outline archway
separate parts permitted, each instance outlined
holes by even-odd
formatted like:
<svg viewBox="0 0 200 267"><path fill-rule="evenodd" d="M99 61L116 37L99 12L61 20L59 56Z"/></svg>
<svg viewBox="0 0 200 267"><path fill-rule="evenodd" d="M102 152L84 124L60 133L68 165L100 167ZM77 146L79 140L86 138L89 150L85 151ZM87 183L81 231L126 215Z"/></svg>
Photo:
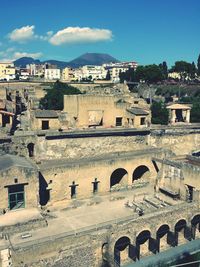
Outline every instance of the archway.
<svg viewBox="0 0 200 267"><path fill-rule="evenodd" d="M170 229L168 225L166 224L160 226L156 233L157 247L157 251L160 252L160 250L164 249L168 247L169 247L170 243L169 237Z"/></svg>
<svg viewBox="0 0 200 267"><path fill-rule="evenodd" d="M200 238L200 215L198 214L199 215L195 215L191 221L191 234L193 239Z"/></svg>
<svg viewBox="0 0 200 267"><path fill-rule="evenodd" d="M115 170L112 174L110 178L110 188L114 187L112 186L121 185L127 185L128 183L128 174L126 170L122 168L119 168Z"/></svg>
<svg viewBox="0 0 200 267"><path fill-rule="evenodd" d="M150 174L150 171L148 167L144 165L141 165L137 167L134 171L132 177L132 182L134 182L136 180L143 178L149 178Z"/></svg>
<svg viewBox="0 0 200 267"><path fill-rule="evenodd" d="M156 245L154 249L151 248L153 244L151 244L151 235L150 231L146 230L145 230L138 234L138 236L136 238L136 244L137 256L139 260L141 256L144 256L148 254L150 250L151 251L156 251Z"/></svg>
<svg viewBox="0 0 200 267"><path fill-rule="evenodd" d="M123 264L129 261L130 255L130 247L131 243L129 238L126 236L124 236L120 238L116 241L114 248L114 262L116 266L121 266L121 264Z"/></svg>
<svg viewBox="0 0 200 267"><path fill-rule="evenodd" d="M34 155L34 143L29 143L27 146L28 151L29 155L29 157L33 157Z"/></svg>
<svg viewBox="0 0 200 267"><path fill-rule="evenodd" d="M180 220L175 224L175 229L174 227L175 233L175 244L177 247L180 243L181 244L185 243L186 237L187 224L186 220L182 219Z"/></svg>

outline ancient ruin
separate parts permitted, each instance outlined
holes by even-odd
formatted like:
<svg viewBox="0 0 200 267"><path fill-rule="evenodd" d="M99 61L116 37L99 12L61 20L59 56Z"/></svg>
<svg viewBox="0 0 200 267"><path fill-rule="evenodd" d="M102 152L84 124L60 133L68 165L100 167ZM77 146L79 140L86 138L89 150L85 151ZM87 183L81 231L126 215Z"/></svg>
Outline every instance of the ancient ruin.
<svg viewBox="0 0 200 267"><path fill-rule="evenodd" d="M1 85L2 100L0 104L0 112L3 116L0 131L0 240L0 266L32 267L57 266L87 267L122 266L127 263L133 263L144 257L184 244L200 237L200 212L199 208L200 198L200 160L199 156L200 146L200 128L198 124L191 124L189 118L190 107L175 103L170 106L170 124L165 126L151 125L151 117L150 106L136 94L129 91L127 84L102 87L91 85L83 86L85 94L64 96L64 110L43 110L39 108L39 101L45 94L45 85L24 83L20 82L9 86Z"/></svg>

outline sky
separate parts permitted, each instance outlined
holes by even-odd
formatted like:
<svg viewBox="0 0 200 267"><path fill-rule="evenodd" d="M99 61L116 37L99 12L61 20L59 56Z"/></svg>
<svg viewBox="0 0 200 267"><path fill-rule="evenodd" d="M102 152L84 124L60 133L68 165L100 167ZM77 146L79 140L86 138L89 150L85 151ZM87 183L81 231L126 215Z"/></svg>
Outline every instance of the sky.
<svg viewBox="0 0 200 267"><path fill-rule="evenodd" d="M137 61L140 65L147 64L158 64L166 60L169 66L173 65L176 60L183 60L196 63L200 50L200 0L85 0L10 0L8 1L2 1L0 7L0 61L13 60L25 56L29 56L43 60L52 59L65 61L69 61L85 53L107 53L121 61Z"/></svg>

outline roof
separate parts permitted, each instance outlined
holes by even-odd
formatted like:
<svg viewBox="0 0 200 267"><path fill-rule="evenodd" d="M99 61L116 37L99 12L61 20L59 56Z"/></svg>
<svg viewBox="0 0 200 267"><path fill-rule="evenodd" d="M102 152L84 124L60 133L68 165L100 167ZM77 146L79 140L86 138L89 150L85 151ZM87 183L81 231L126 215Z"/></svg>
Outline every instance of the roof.
<svg viewBox="0 0 200 267"><path fill-rule="evenodd" d="M30 161L28 161L25 157L21 157L13 155L6 154L1 156L0 157L0 171L3 170L10 168L14 166L16 166L24 168L35 169L35 168Z"/></svg>
<svg viewBox="0 0 200 267"><path fill-rule="evenodd" d="M140 108L134 107L131 108L126 110L130 113L136 115L141 115L145 116L149 114L148 112Z"/></svg>
<svg viewBox="0 0 200 267"><path fill-rule="evenodd" d="M36 110L35 113L35 117L38 118L58 118L58 115L56 111L52 110Z"/></svg>
<svg viewBox="0 0 200 267"><path fill-rule="evenodd" d="M183 104L179 104L177 102L176 104L172 104L168 106L167 105L167 109L191 109L191 107L187 105Z"/></svg>

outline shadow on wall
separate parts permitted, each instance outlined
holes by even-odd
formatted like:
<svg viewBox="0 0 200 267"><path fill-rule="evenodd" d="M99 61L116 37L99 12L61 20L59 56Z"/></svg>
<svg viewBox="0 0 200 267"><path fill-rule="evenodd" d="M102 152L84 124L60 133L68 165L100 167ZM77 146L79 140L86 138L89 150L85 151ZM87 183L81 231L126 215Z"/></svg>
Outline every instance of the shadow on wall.
<svg viewBox="0 0 200 267"><path fill-rule="evenodd" d="M41 206L45 206L48 202L50 199L50 193L48 189L47 190L48 185L45 179L41 173L39 173L39 192L40 204Z"/></svg>

